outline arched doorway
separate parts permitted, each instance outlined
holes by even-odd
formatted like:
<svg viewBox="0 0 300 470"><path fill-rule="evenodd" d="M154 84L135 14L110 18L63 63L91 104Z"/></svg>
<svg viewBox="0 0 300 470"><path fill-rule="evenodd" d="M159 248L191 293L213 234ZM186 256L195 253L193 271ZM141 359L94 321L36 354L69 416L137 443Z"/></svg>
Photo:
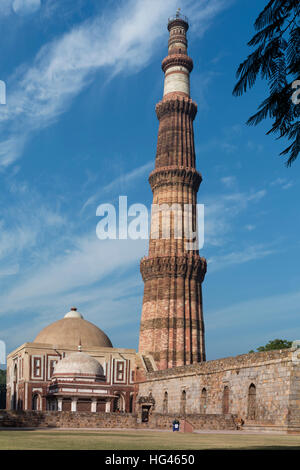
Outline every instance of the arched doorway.
<svg viewBox="0 0 300 470"><path fill-rule="evenodd" d="M249 388L248 393L248 419L251 420L255 420L256 416L256 388L254 384L252 383Z"/></svg>
<svg viewBox="0 0 300 470"><path fill-rule="evenodd" d="M203 388L201 393L200 402L200 412L201 414L205 414L206 413L207 395L207 390L204 388Z"/></svg>
<svg viewBox="0 0 300 470"><path fill-rule="evenodd" d="M164 394L163 405L163 414L168 414L168 393L166 390Z"/></svg>
<svg viewBox="0 0 300 470"><path fill-rule="evenodd" d="M150 391L148 396L140 396L138 400L139 410L141 414L141 421L144 423L148 422L150 416L152 412L155 408L155 400L153 396L152 397L152 392Z"/></svg>
<svg viewBox="0 0 300 470"><path fill-rule="evenodd" d="M36 411L40 409L40 399L39 394L34 394L32 397L32 410Z"/></svg>
<svg viewBox="0 0 300 470"><path fill-rule="evenodd" d="M229 387L227 386L225 386L223 392L223 397L222 410L223 414L228 414L229 412Z"/></svg>
<svg viewBox="0 0 300 470"><path fill-rule="evenodd" d="M186 392L187 391L183 390L181 396L181 400L180 413L183 415L187 414L186 413Z"/></svg>

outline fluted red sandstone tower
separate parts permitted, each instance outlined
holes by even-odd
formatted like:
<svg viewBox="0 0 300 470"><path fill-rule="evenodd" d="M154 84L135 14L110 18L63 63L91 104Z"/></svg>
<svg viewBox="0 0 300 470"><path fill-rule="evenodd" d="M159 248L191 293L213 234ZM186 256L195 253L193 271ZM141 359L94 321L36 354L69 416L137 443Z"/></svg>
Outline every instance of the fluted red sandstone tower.
<svg viewBox="0 0 300 470"><path fill-rule="evenodd" d="M181 223L183 234L189 223L196 232L196 214L197 194L202 178L195 168L195 158L193 122L197 112L197 104L190 99L190 79L189 75L193 68L193 61L187 54L187 44L186 33L189 27L187 19L177 12L176 16L169 19L168 28L170 33L168 55L162 62L162 68L165 74L164 91L163 100L156 105L156 113L159 120L159 128L155 169L150 175L149 180L153 194L153 204L158 205L168 204L178 209L171 212L170 237L166 237L163 227L167 223L162 212L156 211L152 212L151 224L152 228L148 257L142 259L140 269L145 284L140 333L139 352L143 354L151 353L160 369L164 369L199 362L205 360L204 328L202 306L202 290L201 286L206 270L206 260L200 257L198 249L189 250L187 243L191 238L185 236L179 237L175 229ZM189 204L192 209L189 215L183 210Z"/></svg>

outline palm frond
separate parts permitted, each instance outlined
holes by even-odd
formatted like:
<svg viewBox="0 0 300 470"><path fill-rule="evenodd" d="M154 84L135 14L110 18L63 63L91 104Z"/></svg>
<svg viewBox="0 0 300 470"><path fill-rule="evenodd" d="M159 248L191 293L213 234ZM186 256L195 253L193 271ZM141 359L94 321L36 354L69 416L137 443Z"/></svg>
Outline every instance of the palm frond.
<svg viewBox="0 0 300 470"><path fill-rule="evenodd" d="M256 30L260 30L280 18L282 10L283 10L283 4L286 2L283 0L270 0L264 9L260 14L256 20L254 24L254 26Z"/></svg>
<svg viewBox="0 0 300 470"><path fill-rule="evenodd" d="M266 135L275 134L277 139L285 137L292 141L291 145L280 154L285 155L289 154L288 167L296 159L299 153L300 131L299 127L300 105L296 105L292 97L294 93L293 83L296 79L300 79L300 28L298 21L300 14L299 0L270 0L255 22L255 29L258 31L248 43L250 47L257 47L238 68L236 75L238 80L233 91L233 95L240 96L255 84L259 74L262 80L267 80L269 87L269 95L259 106L257 112L248 119L247 125L255 126L267 119L272 120L272 126Z"/></svg>
<svg viewBox="0 0 300 470"><path fill-rule="evenodd" d="M240 78L235 86L233 91L233 95L238 96L242 95L247 89L247 87L251 88L255 83L258 74L261 66L260 61L261 54L264 46L260 46L242 63L241 63L237 71L237 77L241 77Z"/></svg>
<svg viewBox="0 0 300 470"><path fill-rule="evenodd" d="M284 24L286 17L287 16L283 16L275 21L274 23L270 24L260 31L253 36L253 37L248 43L249 46L255 46L260 43L264 42L268 39L272 39L275 33L279 33L281 31L280 27Z"/></svg>
<svg viewBox="0 0 300 470"><path fill-rule="evenodd" d="M269 86L271 91L271 94L278 93L285 87L287 82L286 77L286 69L285 56L282 52L273 62L272 64L271 77L269 82Z"/></svg>
<svg viewBox="0 0 300 470"><path fill-rule="evenodd" d="M280 153L280 155L289 155L289 157L286 163L286 166L291 166L292 164L297 158L299 154L300 150L300 124L296 123L294 128L291 130L291 134L288 138L294 138L294 140L290 146Z"/></svg>
<svg viewBox="0 0 300 470"><path fill-rule="evenodd" d="M296 27L295 29L291 31L290 37L288 41L286 50L287 66L287 73L290 74L295 74L300 73L300 27Z"/></svg>
<svg viewBox="0 0 300 470"><path fill-rule="evenodd" d="M249 118L247 122L247 125L254 126L258 125L261 122L268 117L272 118L275 116L278 105L278 95L274 94L265 99L260 105L259 107L259 111Z"/></svg>

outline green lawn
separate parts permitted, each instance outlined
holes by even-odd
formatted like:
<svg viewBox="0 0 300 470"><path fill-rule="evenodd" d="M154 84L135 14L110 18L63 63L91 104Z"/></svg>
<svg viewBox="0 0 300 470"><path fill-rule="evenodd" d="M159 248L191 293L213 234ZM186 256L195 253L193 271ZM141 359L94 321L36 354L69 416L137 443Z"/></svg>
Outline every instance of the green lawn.
<svg viewBox="0 0 300 470"><path fill-rule="evenodd" d="M160 450L231 449L280 449L289 448L300 449L300 436L277 435L207 434L185 434L168 432L136 431L81 431L35 430L10 430L0 431L0 449L19 450L27 449L62 450L96 450L100 449L109 450Z"/></svg>

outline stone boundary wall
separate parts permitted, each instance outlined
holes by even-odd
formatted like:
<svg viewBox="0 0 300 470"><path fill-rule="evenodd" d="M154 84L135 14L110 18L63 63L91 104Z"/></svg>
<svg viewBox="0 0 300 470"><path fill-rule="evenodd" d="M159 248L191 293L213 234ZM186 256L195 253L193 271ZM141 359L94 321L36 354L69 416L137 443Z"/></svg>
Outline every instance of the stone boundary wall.
<svg viewBox="0 0 300 470"><path fill-rule="evenodd" d="M47 428L47 427L62 428L132 428L136 427L137 416L135 414L123 413L104 413L81 412L37 411L17 411L7 410L5 411L0 411L0 427L16 427L39 428Z"/></svg>
<svg viewBox="0 0 300 470"><path fill-rule="evenodd" d="M203 413L202 409L205 408L205 415L224 416L224 412L238 417L246 423L250 421L262 426L267 425L286 426L296 428L300 427L300 352L295 348L280 350L276 350L258 353L252 353L163 370L140 373L138 379L138 393L137 402L142 399L144 403L150 395L154 403L153 414L163 414L165 408L179 415L184 407L187 415L198 416ZM255 389L255 398L249 398L249 391L251 387ZM225 399L225 389L227 394Z"/></svg>
<svg viewBox="0 0 300 470"><path fill-rule="evenodd" d="M86 412L28 411L15 411L8 410L4 411L0 411L0 427L39 428L106 428L111 429L115 428L134 429L172 429L172 422L174 418L185 419L193 426L195 430L202 429L220 430L225 429L236 429L234 422L234 417L230 415L186 415L185 417L176 415L165 415L153 413L150 417L148 423L141 423L140 418L137 414L121 413L96 413Z"/></svg>

